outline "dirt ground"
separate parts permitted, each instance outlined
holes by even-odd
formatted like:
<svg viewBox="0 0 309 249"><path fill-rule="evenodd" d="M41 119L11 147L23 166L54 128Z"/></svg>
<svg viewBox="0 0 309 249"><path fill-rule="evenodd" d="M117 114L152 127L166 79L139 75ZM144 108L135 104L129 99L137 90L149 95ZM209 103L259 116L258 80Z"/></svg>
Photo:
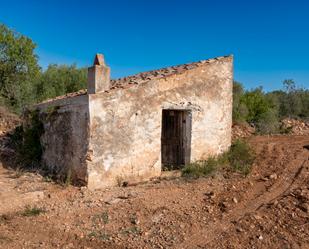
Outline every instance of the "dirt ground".
<svg viewBox="0 0 309 249"><path fill-rule="evenodd" d="M247 177L234 173L218 173L210 178L190 179L179 178L167 179L158 179L135 186L110 188L103 191L90 192L86 188L64 187L51 182L39 175L8 170L0 167L0 248L146 248L309 248L309 150L303 147L309 144L309 136L263 136L250 138L250 143L258 155L251 174ZM45 210L38 215L24 215L25 205Z"/></svg>

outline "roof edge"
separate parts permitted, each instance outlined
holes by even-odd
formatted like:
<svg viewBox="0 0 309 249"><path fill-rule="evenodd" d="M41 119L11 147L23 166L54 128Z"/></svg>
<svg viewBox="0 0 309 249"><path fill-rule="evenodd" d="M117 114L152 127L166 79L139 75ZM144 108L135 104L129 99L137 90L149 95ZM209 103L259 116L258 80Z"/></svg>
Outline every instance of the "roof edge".
<svg viewBox="0 0 309 249"><path fill-rule="evenodd" d="M147 71L132 75L116 79L111 80L112 85L110 90L104 91L107 92L116 88L122 88L126 85L136 85L144 83L152 80L157 79L165 78L172 75L180 74L186 71L191 70L209 63L212 63L217 61L228 60L233 60L234 57L232 53L229 55L221 56L217 57L190 63L183 64ZM50 103L63 99L69 98L73 98L79 96L87 94L87 89L78 90L80 91L65 94L65 95L58 96L54 98L48 99L34 105L35 106L39 106L43 104Z"/></svg>

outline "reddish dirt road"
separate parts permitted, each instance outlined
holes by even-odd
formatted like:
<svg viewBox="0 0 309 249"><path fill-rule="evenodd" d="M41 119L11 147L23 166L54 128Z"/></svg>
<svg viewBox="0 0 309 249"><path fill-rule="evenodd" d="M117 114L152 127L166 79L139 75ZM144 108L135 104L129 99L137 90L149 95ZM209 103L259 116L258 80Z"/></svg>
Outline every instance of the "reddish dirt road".
<svg viewBox="0 0 309 249"><path fill-rule="evenodd" d="M251 174L247 177L232 173L221 172L212 177L190 180L179 178L168 180L157 180L136 186L124 188L113 188L102 191L91 192L73 187L66 188L47 182L38 176L24 174L18 178L12 177L12 172L5 170L0 171L1 189L7 188L20 199L26 192L44 193L44 196L33 200L28 204L46 210L37 216L24 216L22 213L24 209L18 200L14 206L14 198L10 200L11 206L5 205L0 218L0 248L309 248L309 150L303 147L309 144L309 136L274 136L272 137L253 137L249 140L258 155ZM25 204L30 200L26 199Z"/></svg>

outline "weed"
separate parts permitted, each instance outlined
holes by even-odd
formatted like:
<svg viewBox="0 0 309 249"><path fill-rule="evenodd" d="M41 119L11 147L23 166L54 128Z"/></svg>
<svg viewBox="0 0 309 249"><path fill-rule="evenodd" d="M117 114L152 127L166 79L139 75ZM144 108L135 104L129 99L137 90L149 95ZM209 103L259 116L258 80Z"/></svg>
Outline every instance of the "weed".
<svg viewBox="0 0 309 249"><path fill-rule="evenodd" d="M43 180L46 182L52 182L52 177L48 175L47 175L45 176L44 176Z"/></svg>
<svg viewBox="0 0 309 249"><path fill-rule="evenodd" d="M45 210L41 208L33 207L32 208L29 206L25 207L27 208L21 213L24 216L30 217L31 216L37 216L41 214L41 213L45 213L46 212Z"/></svg>
<svg viewBox="0 0 309 249"><path fill-rule="evenodd" d="M221 155L223 156L213 157L209 157L207 160L195 162L188 165L183 168L182 173L183 176L192 177L210 176L211 175L220 167L224 164L225 156Z"/></svg>
<svg viewBox="0 0 309 249"><path fill-rule="evenodd" d="M109 234L101 232L98 237L99 239L104 240L109 240L110 236Z"/></svg>
<svg viewBox="0 0 309 249"><path fill-rule="evenodd" d="M234 171L247 175L250 173L252 165L254 161L255 157L254 153L250 147L245 141L241 140L236 140L232 145L228 153L228 159L231 169Z"/></svg>
<svg viewBox="0 0 309 249"><path fill-rule="evenodd" d="M130 220L131 224L136 225L140 224L139 223L139 220L136 215L137 214L133 214L130 218Z"/></svg>
<svg viewBox="0 0 309 249"><path fill-rule="evenodd" d="M102 219L105 225L106 224L109 222L109 216L107 212L106 211L102 213Z"/></svg>
<svg viewBox="0 0 309 249"><path fill-rule="evenodd" d="M129 235L127 234L139 234L141 233L141 229L136 226L131 226L133 227L126 228L121 231L121 233Z"/></svg>
<svg viewBox="0 0 309 249"><path fill-rule="evenodd" d="M243 174L246 175L250 173L251 167L254 160L254 154L250 147L246 142L241 140L237 140L237 141L233 143L229 151L215 157L210 157L206 160L194 162L190 164L185 166L182 171L182 176L189 177L201 177L210 176L214 174L218 170L224 168L230 169Z"/></svg>
<svg viewBox="0 0 309 249"><path fill-rule="evenodd" d="M88 236L89 237L97 237L97 232L93 231L89 233Z"/></svg>
<svg viewBox="0 0 309 249"><path fill-rule="evenodd" d="M68 169L67 172L65 179L65 186L67 187L72 184L72 173L71 169Z"/></svg>
<svg viewBox="0 0 309 249"><path fill-rule="evenodd" d="M98 214L93 216L93 221L99 220L103 220L101 221L105 224L108 224L109 220L109 216L107 211L105 211L101 214Z"/></svg>
<svg viewBox="0 0 309 249"><path fill-rule="evenodd" d="M264 134L262 135L270 134L274 134L278 133L280 126L279 119L274 110L269 110L265 112L259 115L258 114L257 120L255 123L256 128L256 132L259 134Z"/></svg>
<svg viewBox="0 0 309 249"><path fill-rule="evenodd" d="M92 237L97 238L103 240L109 240L110 236L110 235L104 232L101 232L93 231L87 235L89 236L87 237Z"/></svg>

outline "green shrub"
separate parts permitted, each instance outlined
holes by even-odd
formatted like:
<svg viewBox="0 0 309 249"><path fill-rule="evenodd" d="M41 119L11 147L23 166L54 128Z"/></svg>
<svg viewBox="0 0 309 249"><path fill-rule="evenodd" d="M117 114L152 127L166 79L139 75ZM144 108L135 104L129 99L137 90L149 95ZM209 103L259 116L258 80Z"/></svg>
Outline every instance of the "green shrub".
<svg viewBox="0 0 309 249"><path fill-rule="evenodd" d="M182 176L189 177L200 177L213 175L216 171L224 168L247 175L250 173L253 162L255 158L254 153L250 147L248 143L242 140L236 140L231 146L230 150L216 157L210 157L206 160L194 162L187 165L182 169Z"/></svg>
<svg viewBox="0 0 309 249"><path fill-rule="evenodd" d="M88 236L88 237L93 238L97 238L101 240L108 240L110 239L110 235L106 233L103 231L93 231L89 233Z"/></svg>
<svg viewBox="0 0 309 249"><path fill-rule="evenodd" d="M233 108L232 112L233 120L234 123L242 123L246 121L246 118L248 114L248 110L245 104L243 103L241 103L241 99L244 94L244 89L242 84L238 82L234 81L233 86Z"/></svg>
<svg viewBox="0 0 309 249"><path fill-rule="evenodd" d="M26 168L37 168L40 164L42 153L42 148L40 138L44 131L43 125L39 117L39 111L35 110L36 111L28 111L25 115L25 119L28 122L21 126L17 127L11 138L14 146L17 153L17 163L19 167Z"/></svg>
<svg viewBox="0 0 309 249"><path fill-rule="evenodd" d="M27 206L25 210L22 213L23 216L28 216L26 217L33 216L37 216L41 214L41 213L45 213L46 212L45 210L41 208L33 207L32 208L29 206Z"/></svg>
<svg viewBox="0 0 309 249"><path fill-rule="evenodd" d="M280 129L280 123L277 114L274 110L271 109L264 113L263 113L257 117L256 126L256 130L258 134L271 134L278 133Z"/></svg>
<svg viewBox="0 0 309 249"><path fill-rule="evenodd" d="M141 233L141 229L140 228L136 226L131 226L133 227L129 227L122 230L121 233L126 235L133 234L139 234Z"/></svg>
<svg viewBox="0 0 309 249"><path fill-rule="evenodd" d="M272 105L267 98L266 98L262 88L261 87L250 91L247 91L242 97L241 95L240 103L244 104L246 107L248 111L248 113L246 117L246 121L250 123L252 122L255 123L262 114L267 112L268 111L272 108Z"/></svg>
<svg viewBox="0 0 309 249"><path fill-rule="evenodd" d="M225 163L225 154L224 154L217 157L209 157L207 160L190 163L190 164L185 166L182 171L182 175L188 177L196 177L207 176L211 175L220 167Z"/></svg>
<svg viewBox="0 0 309 249"><path fill-rule="evenodd" d="M245 175L247 175L250 173L251 169L253 163L255 158L254 153L250 147L248 143L242 140L236 140L232 145L227 155L229 163L230 166L233 171L239 172Z"/></svg>

